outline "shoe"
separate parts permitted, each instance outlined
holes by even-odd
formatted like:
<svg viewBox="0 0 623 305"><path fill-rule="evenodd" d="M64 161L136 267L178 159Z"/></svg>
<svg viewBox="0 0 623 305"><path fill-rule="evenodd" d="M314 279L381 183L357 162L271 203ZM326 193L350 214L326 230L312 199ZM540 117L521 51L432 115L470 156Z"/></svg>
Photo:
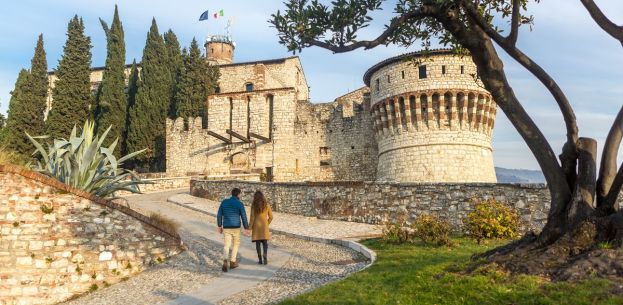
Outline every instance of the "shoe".
<svg viewBox="0 0 623 305"><path fill-rule="evenodd" d="M232 269L237 268L239 265L237 262L231 261L229 266L231 270Z"/></svg>
<svg viewBox="0 0 623 305"><path fill-rule="evenodd" d="M225 260L223 261L222 270L223 272L227 272L228 270L228 264L227 260Z"/></svg>
<svg viewBox="0 0 623 305"><path fill-rule="evenodd" d="M263 256L258 255L258 260L259 258L258 264L263 264L262 257Z"/></svg>
<svg viewBox="0 0 623 305"><path fill-rule="evenodd" d="M267 258L265 255L263 258L263 264L266 265L267 265L268 261L267 263Z"/></svg>

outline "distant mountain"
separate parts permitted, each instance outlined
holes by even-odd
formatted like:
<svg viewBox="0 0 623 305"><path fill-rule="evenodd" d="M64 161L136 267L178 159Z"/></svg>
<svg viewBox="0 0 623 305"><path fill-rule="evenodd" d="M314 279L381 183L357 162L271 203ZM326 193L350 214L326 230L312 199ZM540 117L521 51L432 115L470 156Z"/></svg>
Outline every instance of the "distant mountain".
<svg viewBox="0 0 623 305"><path fill-rule="evenodd" d="M539 170L512 169L508 169L499 167L495 167L496 175L498 183L545 183L545 179L541 171Z"/></svg>

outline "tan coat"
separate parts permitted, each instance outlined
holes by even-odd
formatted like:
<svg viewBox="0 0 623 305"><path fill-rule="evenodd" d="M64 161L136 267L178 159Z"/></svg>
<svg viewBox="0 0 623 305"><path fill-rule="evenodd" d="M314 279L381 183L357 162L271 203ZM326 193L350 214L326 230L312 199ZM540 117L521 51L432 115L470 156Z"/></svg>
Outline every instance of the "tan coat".
<svg viewBox="0 0 623 305"><path fill-rule="evenodd" d="M270 239L269 225L273 219L272 210L269 204L267 204L263 212L257 215L256 214L253 208L251 209L250 224L250 228L252 231L252 241L261 240L266 240Z"/></svg>

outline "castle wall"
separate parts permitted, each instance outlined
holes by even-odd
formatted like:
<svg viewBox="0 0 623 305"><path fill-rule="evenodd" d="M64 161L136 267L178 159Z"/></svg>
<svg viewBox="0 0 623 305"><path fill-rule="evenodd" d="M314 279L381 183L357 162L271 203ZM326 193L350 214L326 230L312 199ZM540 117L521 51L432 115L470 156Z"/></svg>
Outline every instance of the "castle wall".
<svg viewBox="0 0 623 305"><path fill-rule="evenodd" d="M475 66L468 56L460 57L444 52L428 56L406 57L402 60L390 60L373 67L365 76L371 87L371 112L374 119L373 130L378 143L378 163L377 180L383 181L424 182L496 182L493 161L491 139L496 110L496 106L489 94L475 77ZM420 67L426 67L425 74L420 71Z"/></svg>
<svg viewBox="0 0 623 305"><path fill-rule="evenodd" d="M227 196L234 186L243 189L242 200L246 205L252 202L252 192L245 191L260 190L265 194L274 211L330 219L376 224L382 224L387 221L404 220L411 223L421 215L435 215L449 222L455 232L462 231L463 224L462 220L473 210L476 203L493 198L516 209L520 215L522 233L531 230L540 231L546 222L550 203L549 193L545 185L539 184L450 183L399 183L348 181L271 183L240 181L216 181L192 180L190 190L193 195L215 200L221 200Z"/></svg>

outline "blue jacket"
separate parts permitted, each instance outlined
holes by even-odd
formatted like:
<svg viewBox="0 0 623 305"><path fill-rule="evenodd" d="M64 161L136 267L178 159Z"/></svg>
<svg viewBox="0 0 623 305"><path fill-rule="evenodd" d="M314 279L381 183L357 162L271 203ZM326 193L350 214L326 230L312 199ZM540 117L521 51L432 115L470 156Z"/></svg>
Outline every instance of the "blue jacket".
<svg viewBox="0 0 623 305"><path fill-rule="evenodd" d="M219 227L228 228L240 228L241 224L240 220L242 219L242 223L245 229L248 229L248 225L246 213L244 206L240 200L233 196L229 198L224 200L223 200L219 207L217 215L217 222Z"/></svg>

